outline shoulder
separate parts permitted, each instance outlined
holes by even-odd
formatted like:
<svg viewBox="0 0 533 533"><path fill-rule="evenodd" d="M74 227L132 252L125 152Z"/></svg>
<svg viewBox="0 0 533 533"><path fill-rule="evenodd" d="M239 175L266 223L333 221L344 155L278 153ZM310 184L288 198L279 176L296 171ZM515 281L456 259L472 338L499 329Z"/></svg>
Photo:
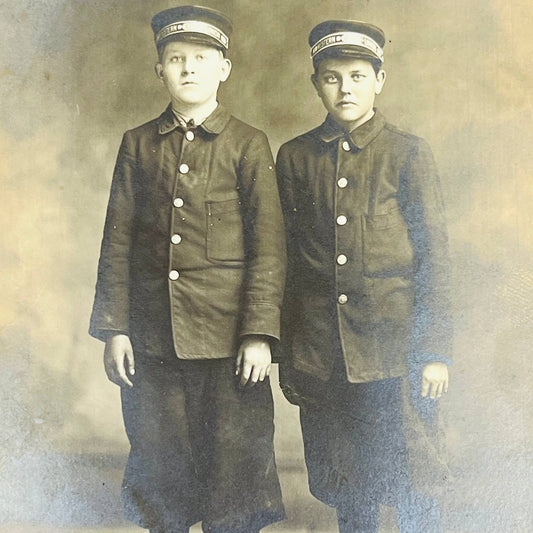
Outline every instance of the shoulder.
<svg viewBox="0 0 533 533"><path fill-rule="evenodd" d="M232 115L230 115L228 122L224 130L224 134L233 138L234 140L248 143L254 140L261 142L268 142L266 134L261 130L247 123Z"/></svg>
<svg viewBox="0 0 533 533"><path fill-rule="evenodd" d="M147 135L152 135L158 132L159 124L161 118L161 114L160 116L153 119L140 125L130 129L125 132L124 136L134 138L141 138Z"/></svg>
<svg viewBox="0 0 533 533"><path fill-rule="evenodd" d="M279 154L281 157L285 156L296 155L294 156L317 153L316 146L322 142L319 135L322 125L321 125L298 136L286 142L280 147Z"/></svg>
<svg viewBox="0 0 533 533"><path fill-rule="evenodd" d="M388 122L386 122L382 132L383 134L384 141L387 145L405 149L406 150L411 153L421 150L426 151L430 151L429 145L423 138L401 129L394 125Z"/></svg>
<svg viewBox="0 0 533 533"><path fill-rule="evenodd" d="M383 129L380 138L378 150L384 158L390 161L395 165L400 165L407 169L418 169L424 172L434 171L436 167L433 154L429 144L423 138L401 129L391 124L386 123Z"/></svg>

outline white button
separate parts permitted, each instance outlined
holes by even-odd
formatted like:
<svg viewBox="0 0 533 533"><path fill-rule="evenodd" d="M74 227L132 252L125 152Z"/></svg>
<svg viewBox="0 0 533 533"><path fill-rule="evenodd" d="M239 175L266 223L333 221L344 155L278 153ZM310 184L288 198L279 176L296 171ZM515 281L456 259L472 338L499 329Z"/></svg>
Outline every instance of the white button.
<svg viewBox="0 0 533 533"><path fill-rule="evenodd" d="M193 131L188 130L190 131L186 131L185 136L185 138L189 141L193 141L195 137Z"/></svg>
<svg viewBox="0 0 533 533"><path fill-rule="evenodd" d="M339 304L343 304L347 303L348 299L347 295L343 294L340 294L338 297L338 302Z"/></svg>
<svg viewBox="0 0 533 533"><path fill-rule="evenodd" d="M179 166L179 172L183 174L187 174L189 171L190 170L188 165L185 163L184 163Z"/></svg>
<svg viewBox="0 0 533 533"><path fill-rule="evenodd" d="M349 181L345 178L343 177L339 179L337 183L339 188L344 188L347 186L348 182Z"/></svg>
<svg viewBox="0 0 533 533"><path fill-rule="evenodd" d="M342 149L347 152L350 151L350 145L348 141L343 141L342 144Z"/></svg>
<svg viewBox="0 0 533 533"><path fill-rule="evenodd" d="M173 234L171 238L171 242L174 244L179 244L182 240L182 239L181 235L177 234Z"/></svg>
<svg viewBox="0 0 533 533"><path fill-rule="evenodd" d="M173 202L174 206L179 208L183 206L184 205L184 201L183 199L178 197L179 198L175 198Z"/></svg>
<svg viewBox="0 0 533 533"><path fill-rule="evenodd" d="M169 273L169 279L173 281L177 280L179 277L179 272L175 270L171 270Z"/></svg>
<svg viewBox="0 0 533 533"><path fill-rule="evenodd" d="M347 257L343 254L339 254L341 255L338 255L336 260L339 265L345 265L347 262Z"/></svg>
<svg viewBox="0 0 533 533"><path fill-rule="evenodd" d="M337 224L341 226L345 225L347 222L347 217L343 215L339 215L336 220Z"/></svg>

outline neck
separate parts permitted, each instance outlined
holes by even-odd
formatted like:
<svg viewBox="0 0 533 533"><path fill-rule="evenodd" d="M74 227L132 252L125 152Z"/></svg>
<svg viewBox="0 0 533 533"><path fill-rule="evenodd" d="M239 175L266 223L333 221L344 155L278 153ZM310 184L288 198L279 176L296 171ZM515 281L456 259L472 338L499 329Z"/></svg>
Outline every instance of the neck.
<svg viewBox="0 0 533 533"><path fill-rule="evenodd" d="M200 105L188 105L172 100L172 109L186 119L194 119L195 123L199 124L205 120L216 108L218 104L215 94L212 99Z"/></svg>

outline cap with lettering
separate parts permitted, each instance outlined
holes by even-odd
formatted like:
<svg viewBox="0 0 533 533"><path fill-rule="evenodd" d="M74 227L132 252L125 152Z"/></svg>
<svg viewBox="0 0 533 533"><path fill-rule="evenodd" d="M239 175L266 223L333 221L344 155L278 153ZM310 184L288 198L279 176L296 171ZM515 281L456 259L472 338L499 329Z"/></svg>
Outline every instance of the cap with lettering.
<svg viewBox="0 0 533 533"><path fill-rule="evenodd" d="M213 46L220 49L225 53L229 47L229 40L233 29L231 21L222 13L214 9L200 6L188 5L168 9L157 13L152 19L151 24L156 45L158 48L167 42L175 40L181 40Z"/></svg>
<svg viewBox="0 0 533 533"><path fill-rule="evenodd" d="M314 27L309 36L309 44L311 48L311 56L315 65L320 61L328 57L350 56L383 63L383 48L385 44L385 36L383 31L376 26L362 21L344 20L327 20Z"/></svg>

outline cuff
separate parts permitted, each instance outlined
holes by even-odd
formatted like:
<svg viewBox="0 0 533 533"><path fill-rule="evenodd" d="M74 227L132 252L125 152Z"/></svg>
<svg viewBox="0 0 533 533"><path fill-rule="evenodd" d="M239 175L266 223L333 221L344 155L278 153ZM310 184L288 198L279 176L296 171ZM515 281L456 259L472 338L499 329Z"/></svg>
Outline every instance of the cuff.
<svg viewBox="0 0 533 533"><path fill-rule="evenodd" d="M280 310L278 306L264 302L254 302L244 306L239 334L241 338L248 335L261 335L271 337L279 341L280 337Z"/></svg>
<svg viewBox="0 0 533 533"><path fill-rule="evenodd" d="M129 336L129 331L119 329L115 330L116 329L111 329L95 328L91 327L89 330L89 334L93 337L106 343L110 336L120 334Z"/></svg>
<svg viewBox="0 0 533 533"><path fill-rule="evenodd" d="M421 352L423 353L415 353L410 356L412 362L420 364L428 364L438 362L443 363L449 366L453 364L453 361L449 358L445 356L439 354L427 353Z"/></svg>

